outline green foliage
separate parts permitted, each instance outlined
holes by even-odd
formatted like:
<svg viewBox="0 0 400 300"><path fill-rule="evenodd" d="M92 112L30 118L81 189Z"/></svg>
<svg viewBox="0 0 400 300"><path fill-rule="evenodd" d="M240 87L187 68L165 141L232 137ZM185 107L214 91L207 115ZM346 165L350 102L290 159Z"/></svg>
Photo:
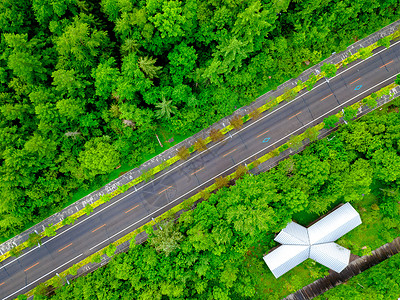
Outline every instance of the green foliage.
<svg viewBox="0 0 400 300"><path fill-rule="evenodd" d="M17 257L21 255L22 254L21 250L20 250L16 247L14 247L9 251L11 256L13 257Z"/></svg>
<svg viewBox="0 0 400 300"><path fill-rule="evenodd" d="M155 153L157 142L153 134L162 128L169 135L189 135L207 127L233 112L237 108L248 104L261 93L275 88L336 51L344 50L349 44L398 19L396 3L383 0L354 2L347 0L339 5L312 2L286 1L265 2L256 0L221 3L217 1L129 1L101 0L99 5L81 1L3 0L0 5L1 58L0 63L1 163L0 199L4 199L0 211L0 236L7 239L69 204L72 195L105 183L110 173L119 165L136 167L143 158Z"/></svg>
<svg viewBox="0 0 400 300"><path fill-rule="evenodd" d="M29 236L28 241L27 239L28 247L33 247L39 245L37 244L41 244L41 235L36 233L31 233Z"/></svg>
<svg viewBox="0 0 400 300"><path fill-rule="evenodd" d="M175 114L177 109L176 108L176 107L171 104L173 100L167 101L164 95L162 95L161 98L161 102L156 104L157 112L156 116L159 118L164 118L169 119L171 118L171 114Z"/></svg>
<svg viewBox="0 0 400 300"><path fill-rule="evenodd" d="M336 75L337 69L335 65L334 64L330 64L324 63L322 67L321 65L321 71L324 72L325 72L326 77L331 78L329 77L334 77Z"/></svg>
<svg viewBox="0 0 400 300"><path fill-rule="evenodd" d="M400 292L400 254L397 254L384 261L368 269L346 282L346 285L342 284L326 292L315 299L321 300L326 298L335 300L338 299L364 299L368 300L379 299L396 299Z"/></svg>
<svg viewBox="0 0 400 300"><path fill-rule="evenodd" d="M305 137L309 139L310 141L311 142L316 141L320 133L318 129L315 127L309 127L311 128L307 128L305 132Z"/></svg>
<svg viewBox="0 0 400 300"><path fill-rule="evenodd" d="M140 69L145 73L148 78L152 79L158 77L158 74L162 67L157 67L153 64L155 64L157 59L150 58L146 56L147 57L139 57L138 64Z"/></svg>
<svg viewBox="0 0 400 300"><path fill-rule="evenodd" d="M295 99L297 95L297 93L294 89L286 88L284 94L282 95L285 101L289 102Z"/></svg>
<svg viewBox="0 0 400 300"><path fill-rule="evenodd" d="M93 211L93 207L89 204L87 204L83 210L86 215L89 216Z"/></svg>
<svg viewBox="0 0 400 300"><path fill-rule="evenodd" d="M317 82L317 78L315 74L312 73L309 77L309 78L305 83L306 87L308 91L312 90L312 89L316 83Z"/></svg>
<svg viewBox="0 0 400 300"><path fill-rule="evenodd" d="M50 237L55 236L56 234L55 226L52 225L54 224L49 224L48 227L45 228L44 233L45 236Z"/></svg>
<svg viewBox="0 0 400 300"><path fill-rule="evenodd" d="M371 109L375 108L377 106L376 93L374 98L372 94L371 95L363 99L364 103Z"/></svg>
<svg viewBox="0 0 400 300"><path fill-rule="evenodd" d="M339 117L335 115L332 115L324 119L325 128L330 129L330 128L334 128L339 121Z"/></svg>
<svg viewBox="0 0 400 300"><path fill-rule="evenodd" d="M361 60L362 59L365 59L371 56L372 56L372 52L371 48L367 47L365 48L360 48L358 51L360 55Z"/></svg>
<svg viewBox="0 0 400 300"><path fill-rule="evenodd" d="M154 173L154 169L150 169L146 170L142 170L142 175L141 175L144 181L147 182L153 179L155 175Z"/></svg>
<svg viewBox="0 0 400 300"><path fill-rule="evenodd" d="M173 221L169 221L167 222L163 222L157 225L158 229L154 231L153 236L149 238L150 243L157 251L161 251L167 256L179 248L179 242L183 239L183 235L175 228Z"/></svg>
<svg viewBox="0 0 400 300"><path fill-rule="evenodd" d="M69 269L69 274L73 276L76 276L77 274L77 272L79 268L79 266L75 264L76 265L74 265L70 268Z"/></svg>
<svg viewBox="0 0 400 300"><path fill-rule="evenodd" d="M283 161L276 167L257 176L245 176L229 188L222 189L211 195L203 193L208 200L198 203L195 209L184 212L176 223L162 221L156 231L146 230L150 235L148 243L132 246L129 252L116 255L108 265L97 270L89 276L76 279L68 289L58 289L52 299L63 299L72 294L86 293L94 297L93 289L113 284L115 289L107 292L108 297L127 297L131 299L140 299L148 296L153 299L155 295L188 299L210 295L214 298L221 295L235 299L259 298L264 299L282 299L291 292L327 274L328 269L308 260L277 280L262 261L262 256L277 245L273 240L275 234L293 220L305 226L339 204L350 200L364 222L337 242L357 255L367 254L374 249L399 236L398 203L400 168L400 160L397 154L398 127L400 123L399 113L384 110L374 112L337 129L334 139L321 139L311 144L302 152ZM390 295L392 286L397 292L397 274L388 278L389 284L382 283L380 278L390 266L391 273L399 267L396 262L375 273L362 286L378 286ZM340 294L342 298L351 299L351 295ZM192 285L193 289L185 288Z"/></svg>
<svg viewBox="0 0 400 300"><path fill-rule="evenodd" d="M63 225L73 225L76 220L76 218L72 216L69 216L65 218L62 222Z"/></svg>
<svg viewBox="0 0 400 300"><path fill-rule="evenodd" d="M359 111L355 108L350 107L346 107L345 109L344 107L344 115L343 119L346 121L349 121L355 118L357 114L357 111Z"/></svg>
<svg viewBox="0 0 400 300"><path fill-rule="evenodd" d="M106 252L106 254L108 257L112 257L114 254L117 248L117 246L113 244L111 244L107 247Z"/></svg>
<svg viewBox="0 0 400 300"><path fill-rule="evenodd" d="M391 47L390 46L390 40L391 40L390 36L387 36L377 41L377 45L379 46L383 46L387 48Z"/></svg>
<svg viewBox="0 0 400 300"><path fill-rule="evenodd" d="M396 77L395 82L396 84L400 85L400 75L399 73Z"/></svg>
<svg viewBox="0 0 400 300"><path fill-rule="evenodd" d="M95 263L99 263L101 262L101 258L100 254L96 253L92 258L92 261L90 262Z"/></svg>
<svg viewBox="0 0 400 300"><path fill-rule="evenodd" d="M302 139L302 137L298 135L294 136L291 136L288 142L289 147L296 151L300 149L301 148L303 144Z"/></svg>

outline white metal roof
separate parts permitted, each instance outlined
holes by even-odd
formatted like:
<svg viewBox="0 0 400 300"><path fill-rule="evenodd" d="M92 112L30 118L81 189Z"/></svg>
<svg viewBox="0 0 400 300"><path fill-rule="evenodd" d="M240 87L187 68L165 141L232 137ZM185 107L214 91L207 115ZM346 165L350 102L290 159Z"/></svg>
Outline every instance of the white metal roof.
<svg viewBox="0 0 400 300"><path fill-rule="evenodd" d="M336 240L362 223L360 216L356 210L352 207L350 203L346 203L314 224L308 228L309 239L311 244L331 242Z"/></svg>
<svg viewBox="0 0 400 300"><path fill-rule="evenodd" d="M264 261L269 267L274 276L277 278L296 266L301 263L309 257L309 245L283 245L280 246L269 254L263 257Z"/></svg>
<svg viewBox="0 0 400 300"><path fill-rule="evenodd" d="M294 222L291 222L276 236L274 240L282 244L304 245L308 245L309 243L309 239L308 235L307 228L304 227Z"/></svg>
<svg viewBox="0 0 400 300"><path fill-rule="evenodd" d="M347 249L335 243L331 242L330 243L326 243L311 245L310 250L310 258L327 267L339 273L348 265L350 257L350 250Z"/></svg>
<svg viewBox="0 0 400 300"><path fill-rule="evenodd" d="M294 222L289 223L276 237L274 241L284 244L268 254L263 259L273 273L276 279L308 258L313 259L318 262L339 273L348 265L350 257L350 251L333 242L340 237L361 224L361 219L357 211L348 203L346 203L308 228L306 228Z"/></svg>

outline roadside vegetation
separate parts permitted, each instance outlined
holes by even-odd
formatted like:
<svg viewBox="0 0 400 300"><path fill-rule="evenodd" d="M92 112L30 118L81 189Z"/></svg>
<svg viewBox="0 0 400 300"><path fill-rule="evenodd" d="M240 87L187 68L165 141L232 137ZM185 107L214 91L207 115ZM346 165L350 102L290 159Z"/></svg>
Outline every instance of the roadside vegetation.
<svg viewBox="0 0 400 300"><path fill-rule="evenodd" d="M99 4L95 1L62 1L56 2L17 0L5 0L0 5L1 54L0 59L0 198L0 235L3 241L68 204L75 193L80 196L105 182L110 174L119 175L115 168L125 171L161 151L155 133L159 135L163 143L172 136L177 140L197 132L230 113L237 107L247 104L263 91L270 90L335 51L344 50L347 45L388 24L397 18L398 1L327 1L319 4L312 1L294 2L247 1L238 3L219 3L212 1L124 1L104 0ZM197 149L204 149L204 143L198 140Z"/></svg>
<svg viewBox="0 0 400 300"><path fill-rule="evenodd" d="M342 125L327 138L316 141L299 154L293 155L268 172L255 176L245 174L234 184L210 195L194 209L183 213L176 224L168 220L157 225L158 229L146 228L150 236L147 242L141 245L132 244L129 252L118 255L106 266L57 290L51 299L84 299L125 297L129 299L193 298L206 299L280 299L318 278L327 274L327 268L308 260L276 280L261 258L276 244L272 239L291 219L305 226L340 203L351 202L361 215L363 224L341 238L338 243L348 248L356 255L368 255L371 250L391 241L400 235L400 158L398 149L400 127L399 98L384 107L346 125ZM40 286L37 292L44 294L52 287ZM379 278L390 276L384 273Z"/></svg>

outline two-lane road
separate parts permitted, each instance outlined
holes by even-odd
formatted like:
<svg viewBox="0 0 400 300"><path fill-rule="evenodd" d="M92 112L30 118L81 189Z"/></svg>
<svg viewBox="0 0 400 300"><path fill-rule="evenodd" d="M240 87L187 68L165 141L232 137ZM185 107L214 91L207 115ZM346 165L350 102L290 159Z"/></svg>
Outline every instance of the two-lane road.
<svg viewBox="0 0 400 300"><path fill-rule="evenodd" d="M378 48L375 54L366 60L353 63L346 69L341 69L334 78L320 80L312 91L302 91L296 99L288 103L282 103L274 111L265 113L259 120L247 122L242 129L227 134L224 141L210 145L208 150L193 155L186 161L180 162L159 174L150 182L141 184L137 187L99 207L89 216L82 216L74 225L64 227L53 237L44 239L42 246L27 250L19 258L10 258L0 264L0 299L10 299L28 291L35 286L97 251L131 231L144 224L213 182L216 177L229 174L240 164L251 162L255 156L259 157L287 141L290 136L301 133L309 126L322 122L323 118L332 114L393 82L395 77L400 71L400 42L396 42L388 49Z"/></svg>

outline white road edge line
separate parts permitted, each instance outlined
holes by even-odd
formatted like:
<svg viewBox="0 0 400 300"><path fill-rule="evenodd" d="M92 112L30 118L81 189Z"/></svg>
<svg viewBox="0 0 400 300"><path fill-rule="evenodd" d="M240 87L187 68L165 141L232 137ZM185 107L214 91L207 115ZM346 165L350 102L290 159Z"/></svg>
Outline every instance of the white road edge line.
<svg viewBox="0 0 400 300"><path fill-rule="evenodd" d="M109 204L102 209L90 215L85 219L72 225L72 226L68 228L64 231L58 234L42 244L43 245L60 236L64 233L94 216L108 208L141 189L150 184L152 182L149 182L138 188L134 191L132 191L119 199ZM285 104L271 112L239 130L238 130L232 134L231 133L232 137L237 134L243 130L248 128L262 120L272 114L295 101L301 97L296 97L295 99ZM369 57L354 65L348 68L341 73L331 78L332 79L339 75L344 73L354 67L366 61L376 55L382 52L399 43L400 41L392 44L389 48L385 48ZM159 179L190 161L198 156L203 154L202 152L195 155L182 163L182 164L171 169L166 172L159 177L154 179L155 180ZM36 247L21 255L18 258L22 257L37 249L39 247ZM4 267L16 261L16 259L0 267L0 271ZM220 144L222 141L215 144L207 149L211 149L216 146ZM314 90L318 87L326 83L324 82L319 85L311 89ZM303 96L311 91L306 91L302 96Z"/></svg>
<svg viewBox="0 0 400 300"><path fill-rule="evenodd" d="M210 179L200 185L194 189L193 189L176 199L171 201L170 203L158 209L151 213L147 216L132 224L110 237L91 248L89 250L93 249L119 234L131 227L142 221L162 209L168 206L172 203L185 196L195 190L199 187L207 183L240 164L247 160L247 158L227 169ZM292 135L294 133L311 124L315 121L322 117L323 117L336 109L346 104L356 98L360 95L365 93L386 81L392 78L397 76L397 74L393 76L368 89L354 97L339 105L322 115L318 117L312 121L295 130L289 134L277 141L271 144L265 148L252 155L253 156L258 154L264 151L270 147Z"/></svg>
<svg viewBox="0 0 400 300"><path fill-rule="evenodd" d="M55 269L49 272L41 277L30 283L24 287L9 295L2 299L3 300L4 300L14 295L24 289L35 283L48 275L53 272L56 271L72 261L83 255L83 253L79 255L72 259Z"/></svg>

